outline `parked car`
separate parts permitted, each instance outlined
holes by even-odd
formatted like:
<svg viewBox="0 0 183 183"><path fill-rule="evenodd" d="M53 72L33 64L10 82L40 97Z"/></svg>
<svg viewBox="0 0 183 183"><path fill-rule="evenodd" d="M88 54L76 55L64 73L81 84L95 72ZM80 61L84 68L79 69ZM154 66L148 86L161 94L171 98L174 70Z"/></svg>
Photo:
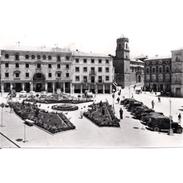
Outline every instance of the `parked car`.
<svg viewBox="0 0 183 183"><path fill-rule="evenodd" d="M120 104L125 106L131 102L137 101L135 99L129 98L124 98L126 99L122 100Z"/></svg>
<svg viewBox="0 0 183 183"><path fill-rule="evenodd" d="M148 125L149 119L153 117L164 116L162 112L149 112L151 113L146 113L141 116L141 121L142 119L141 123L147 125Z"/></svg>
<svg viewBox="0 0 183 183"><path fill-rule="evenodd" d="M154 110L153 109L145 108L141 110L139 110L134 114L135 118L140 119L142 119L142 116L145 116L149 114L150 113L154 112Z"/></svg>
<svg viewBox="0 0 183 183"><path fill-rule="evenodd" d="M181 134L182 132L182 127L177 123L170 120L170 118L163 116L159 116L157 117L153 117L149 119L150 121L148 123L148 128L154 131L159 131L157 132L164 131L169 131L171 126L171 129L172 127L174 133L178 133Z"/></svg>
<svg viewBox="0 0 183 183"><path fill-rule="evenodd" d="M136 101L129 103L129 105L127 106L127 110L130 111L137 107L142 106L144 104L141 102Z"/></svg>

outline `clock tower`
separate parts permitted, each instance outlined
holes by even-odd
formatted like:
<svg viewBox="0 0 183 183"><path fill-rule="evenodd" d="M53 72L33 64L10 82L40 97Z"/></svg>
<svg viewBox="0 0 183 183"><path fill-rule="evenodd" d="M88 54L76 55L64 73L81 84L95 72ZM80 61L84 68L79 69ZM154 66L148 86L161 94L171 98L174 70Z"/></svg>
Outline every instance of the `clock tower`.
<svg viewBox="0 0 183 183"><path fill-rule="evenodd" d="M117 43L116 49L116 53L113 61L113 65L115 70L115 82L119 85L123 87L123 88L130 85L130 58L129 54L130 52L128 44L129 40L128 38L122 37L120 38L118 38L116 43Z"/></svg>

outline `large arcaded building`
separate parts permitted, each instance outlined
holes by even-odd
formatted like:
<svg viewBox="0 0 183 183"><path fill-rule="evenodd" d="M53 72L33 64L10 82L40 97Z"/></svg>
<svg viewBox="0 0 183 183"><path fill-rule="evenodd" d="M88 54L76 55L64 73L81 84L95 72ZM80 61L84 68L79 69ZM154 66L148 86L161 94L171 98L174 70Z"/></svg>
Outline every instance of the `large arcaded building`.
<svg viewBox="0 0 183 183"><path fill-rule="evenodd" d="M108 56L89 53L89 54L79 52L79 51L74 52L67 50L56 49L52 50L36 50L14 49L9 50L3 49L5 50L1 50L1 92L8 92L12 89L19 91L23 90L27 91L31 91L42 92L40 91L55 92L60 91L68 93L82 93L86 90L92 91L94 93L111 93L114 74L113 69L112 58Z"/></svg>

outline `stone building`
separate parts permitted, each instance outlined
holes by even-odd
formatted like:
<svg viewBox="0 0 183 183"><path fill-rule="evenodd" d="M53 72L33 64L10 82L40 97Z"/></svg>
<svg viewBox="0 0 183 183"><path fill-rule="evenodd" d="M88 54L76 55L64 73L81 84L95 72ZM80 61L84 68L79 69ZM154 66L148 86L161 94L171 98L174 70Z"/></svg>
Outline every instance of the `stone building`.
<svg viewBox="0 0 183 183"><path fill-rule="evenodd" d="M77 93L84 93L85 90L88 90L94 93L111 93L112 91L112 85L114 77L113 65L111 57L105 55L89 53L85 53L77 51L73 52L73 70L74 68L72 83L74 88L74 92Z"/></svg>
<svg viewBox="0 0 183 183"><path fill-rule="evenodd" d="M150 58L145 60L144 75L144 86L145 90L151 91L168 92L168 94L171 90L171 68L172 66L171 57L164 57L166 58L160 57L161 58L157 57L153 58Z"/></svg>
<svg viewBox="0 0 183 183"><path fill-rule="evenodd" d="M26 91L34 91L38 92L43 91L54 92L58 89L64 92L71 92L72 70L72 56L71 52L63 51L52 51L18 50L1 50L1 91L8 92L13 88L17 91L25 90Z"/></svg>
<svg viewBox="0 0 183 183"><path fill-rule="evenodd" d="M143 87L144 83L144 62L138 59L134 59L132 60L131 58L130 63L130 68L131 72L130 77L130 84L133 85L139 85Z"/></svg>
<svg viewBox="0 0 183 183"><path fill-rule="evenodd" d="M171 74L171 92L173 96L182 97L183 97L183 49L179 50L176 50L172 51L172 58L171 69L172 67Z"/></svg>
<svg viewBox="0 0 183 183"><path fill-rule="evenodd" d="M120 86L124 88L125 87L130 85L134 85L138 84L142 86L143 86L144 80L144 62L139 59L130 59L130 50L128 45L129 41L129 39L124 37L117 39L116 53L114 57L113 58L113 64L115 72L114 81Z"/></svg>
<svg viewBox="0 0 183 183"><path fill-rule="evenodd" d="M73 52L69 50L56 49L52 50L24 50L26 49L7 50L3 49L5 50L1 50L1 92L8 92L12 89L14 89L18 92L23 90L28 91L34 91L39 92L43 91L52 92L56 92L60 91L68 93L81 93L87 90L91 91L94 93L111 93L114 74L113 70L112 59L111 57L104 55L91 54L83 53L77 51Z"/></svg>

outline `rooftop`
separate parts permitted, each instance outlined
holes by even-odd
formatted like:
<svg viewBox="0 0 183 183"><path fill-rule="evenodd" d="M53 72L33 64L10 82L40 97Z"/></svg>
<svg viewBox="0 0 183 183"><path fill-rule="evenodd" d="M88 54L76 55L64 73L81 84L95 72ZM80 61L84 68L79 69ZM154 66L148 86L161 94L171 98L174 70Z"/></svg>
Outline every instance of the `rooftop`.
<svg viewBox="0 0 183 183"><path fill-rule="evenodd" d="M89 53L77 51L72 51L73 56L77 56L90 57L106 57L110 58L110 56L106 54L94 53L91 52Z"/></svg>

